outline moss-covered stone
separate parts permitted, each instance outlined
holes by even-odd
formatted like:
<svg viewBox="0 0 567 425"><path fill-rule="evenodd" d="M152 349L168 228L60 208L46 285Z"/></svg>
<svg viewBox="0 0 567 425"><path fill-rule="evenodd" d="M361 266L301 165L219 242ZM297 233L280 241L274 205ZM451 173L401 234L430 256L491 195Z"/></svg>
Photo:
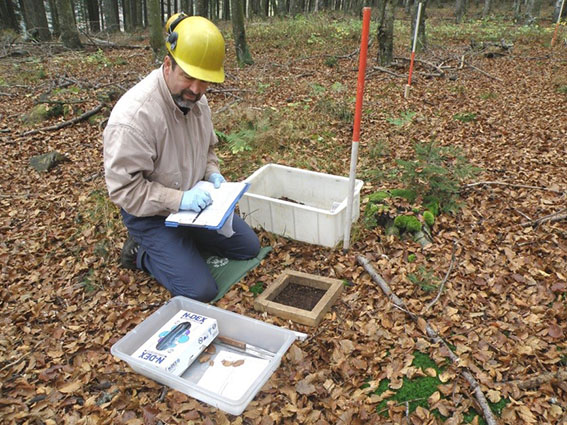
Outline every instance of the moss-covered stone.
<svg viewBox="0 0 567 425"><path fill-rule="evenodd" d="M30 160L30 164L36 171L40 172L44 172L50 170L58 164L64 161L68 161L68 158L58 152L55 151L44 154L34 156Z"/></svg>
<svg viewBox="0 0 567 425"><path fill-rule="evenodd" d="M421 230L421 223L415 216L407 215L404 216L402 215L395 218L394 222L395 226L401 230L405 230L409 232L416 232Z"/></svg>

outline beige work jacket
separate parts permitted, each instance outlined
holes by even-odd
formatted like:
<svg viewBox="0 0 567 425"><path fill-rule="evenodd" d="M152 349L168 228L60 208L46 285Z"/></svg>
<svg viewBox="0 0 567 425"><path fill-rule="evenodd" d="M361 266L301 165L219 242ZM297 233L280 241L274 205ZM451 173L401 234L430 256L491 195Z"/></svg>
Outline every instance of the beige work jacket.
<svg viewBox="0 0 567 425"><path fill-rule="evenodd" d="M206 97L202 97L185 116L175 104L165 82L162 67L153 71L145 78L124 94L115 105L103 134L105 176L110 198L113 202L134 216L166 215L178 211L183 193L202 179L207 179L213 172L219 172L218 159L212 148L218 141L213 129L210 110Z"/></svg>

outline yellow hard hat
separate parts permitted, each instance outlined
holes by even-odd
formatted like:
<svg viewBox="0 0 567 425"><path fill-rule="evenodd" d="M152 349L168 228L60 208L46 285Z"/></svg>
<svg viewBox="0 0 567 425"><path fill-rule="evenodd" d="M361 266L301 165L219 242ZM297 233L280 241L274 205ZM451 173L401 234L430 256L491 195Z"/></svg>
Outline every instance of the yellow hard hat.
<svg viewBox="0 0 567 425"><path fill-rule="evenodd" d="M167 34L166 43L166 48L185 73L194 78L204 81L216 83L222 83L224 79L224 70L223 65L225 54L225 42L218 28L206 18L198 16L188 16L182 12L173 15L169 18L165 26Z"/></svg>

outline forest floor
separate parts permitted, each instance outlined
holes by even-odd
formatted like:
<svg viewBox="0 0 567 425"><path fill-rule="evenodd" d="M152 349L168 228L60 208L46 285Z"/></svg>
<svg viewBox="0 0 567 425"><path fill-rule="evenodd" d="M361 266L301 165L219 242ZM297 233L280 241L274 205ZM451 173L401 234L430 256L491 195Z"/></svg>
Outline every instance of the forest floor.
<svg viewBox="0 0 567 425"><path fill-rule="evenodd" d="M217 303L218 307L309 334L307 340L294 342L279 367L240 416L234 417L136 373L109 352L111 346L170 298L169 293L145 273L119 268L119 253L126 236L118 211L107 199L102 160L101 130L117 97L157 66L147 45L147 35L112 40L134 48L87 47L81 52L64 51L57 43L38 45L24 43L7 46L0 62L0 144L2 148L0 273L0 416L4 424L249 424L482 423L482 410L461 371L468 370L476 378L502 424L559 424L567 421L567 221L565 217L567 182L567 35L564 27L553 50L550 45L553 26L549 23L536 28L515 26L505 21L470 21L458 27L441 17L429 19L429 50L418 54L410 98L403 99L408 69L408 20L396 22L395 64L387 71L377 68L375 40L369 48L357 177L363 179L361 216L370 193L397 187L388 175L400 159L412 159L417 141L460 148L467 159L483 171L461 184L459 212L440 214L432 229L433 243L425 248L412 241L386 235L382 227L367 228L362 217L353 227L350 250L330 249L257 231L263 243L274 250ZM361 20L339 14L327 14L307 19L248 23L246 35L255 64L244 68L236 67L229 23L220 24L228 40L225 84L213 87L208 95L217 130L233 137L218 144L223 172L229 180L241 180L266 163L276 163L338 175L348 176ZM316 329L254 311L255 288L269 286L285 268L344 280L344 292ZM363 255L419 320L414 322L406 312L395 306L356 260ZM43 99L62 102L65 114L32 125L22 120ZM48 172L38 173L30 165L31 157L56 150L67 158ZM439 379L432 393L396 398L404 385L426 377ZM56 130L32 131L71 119L100 105L104 108L88 120ZM427 337L424 322L430 324L460 358L458 365L449 362L447 349ZM415 360L428 355L430 367L421 367ZM562 219L533 222L556 212ZM554 372L561 379L546 379Z"/></svg>

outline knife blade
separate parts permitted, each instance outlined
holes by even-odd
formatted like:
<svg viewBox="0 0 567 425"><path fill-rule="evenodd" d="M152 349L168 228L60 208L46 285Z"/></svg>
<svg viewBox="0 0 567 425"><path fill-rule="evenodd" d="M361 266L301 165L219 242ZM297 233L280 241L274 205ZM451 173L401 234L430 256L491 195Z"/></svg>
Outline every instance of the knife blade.
<svg viewBox="0 0 567 425"><path fill-rule="evenodd" d="M236 351L251 355L256 357L269 360L275 357L275 353L257 346L238 340L228 337L220 335L216 337L215 342L228 347Z"/></svg>

